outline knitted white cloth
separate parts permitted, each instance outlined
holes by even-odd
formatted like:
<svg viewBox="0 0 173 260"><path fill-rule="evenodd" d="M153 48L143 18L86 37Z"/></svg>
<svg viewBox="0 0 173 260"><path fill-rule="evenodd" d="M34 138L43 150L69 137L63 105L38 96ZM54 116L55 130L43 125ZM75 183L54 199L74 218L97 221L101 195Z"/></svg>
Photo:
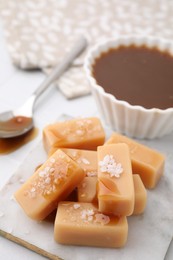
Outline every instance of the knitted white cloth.
<svg viewBox="0 0 173 260"><path fill-rule="evenodd" d="M128 0L113 0L109 1L101 0L63 0L59 1L55 0L5 0L7 1L0 0L0 11L4 26L5 34L10 55L13 63L19 67L24 69L33 68L39 68L48 71L58 63L72 46L77 37L81 34L86 35L89 40L90 46L97 42L109 37L117 37L121 34L132 34L130 33L149 35L166 38L173 39L173 1L157 0L138 0L134 1ZM72 98L88 94L90 91L88 83L86 82L85 75L82 68L83 59L85 55L84 53L76 62L81 64L81 66L77 66L71 69L61 77L57 85L67 98Z"/></svg>

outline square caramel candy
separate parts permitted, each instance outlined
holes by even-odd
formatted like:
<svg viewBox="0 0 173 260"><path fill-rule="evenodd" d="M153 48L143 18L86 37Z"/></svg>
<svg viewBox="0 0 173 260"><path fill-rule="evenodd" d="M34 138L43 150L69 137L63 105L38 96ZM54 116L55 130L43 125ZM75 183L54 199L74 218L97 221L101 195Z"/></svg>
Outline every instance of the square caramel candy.
<svg viewBox="0 0 173 260"><path fill-rule="evenodd" d="M105 214L109 214L120 215L128 216L132 214L134 209L134 187L130 156L128 146L122 143L118 144L106 145L98 147L98 203L99 211Z"/></svg>
<svg viewBox="0 0 173 260"><path fill-rule="evenodd" d="M96 203L98 202L97 195L97 177L85 177L82 181L77 188L77 194L78 202L85 202L92 203L92 202ZM147 194L145 187L139 175L135 174L133 174L134 192L135 196L134 201L134 206L133 215L137 215L143 213L145 209L146 206Z"/></svg>
<svg viewBox="0 0 173 260"><path fill-rule="evenodd" d="M105 140L105 133L100 120L95 117L91 117L93 118L84 118L69 120L62 122L58 122L54 124L46 126L43 131L43 143L46 151L48 152L53 148L74 148L90 150L96 150L98 146L103 144Z"/></svg>
<svg viewBox="0 0 173 260"><path fill-rule="evenodd" d="M17 201L29 217L36 220L41 220L48 216L57 206L58 202L65 199L79 184L85 176L85 174L82 168L78 166L75 162L62 151L59 149L40 167L36 171L15 193L15 197Z"/></svg>
<svg viewBox="0 0 173 260"><path fill-rule="evenodd" d="M163 174L164 170L165 159L164 155L155 150L152 149L129 138L125 136L115 133L113 133L109 140L104 144L126 143L129 147L132 164L132 170L134 174L139 174L146 188L154 188L157 184Z"/></svg>
<svg viewBox="0 0 173 260"><path fill-rule="evenodd" d="M135 193L135 199L133 215L138 215L143 213L145 209L146 205L147 197L147 193L144 185L139 175L137 174L133 174L134 187Z"/></svg>
<svg viewBox="0 0 173 260"><path fill-rule="evenodd" d="M109 216L99 212L97 207L91 203L60 202L58 205L57 215L56 216L54 228L54 235L55 241L62 244L71 245L90 246L105 247L116 248L123 247L126 243L128 232L128 227L127 220L125 216Z"/></svg>
<svg viewBox="0 0 173 260"><path fill-rule="evenodd" d="M97 151L83 150L78 149L74 149L62 148L62 150L78 164L84 171L86 175L86 176L91 177L97 176Z"/></svg>
<svg viewBox="0 0 173 260"><path fill-rule="evenodd" d="M86 150L76 149L65 148L61 148L62 152L63 151L70 157L75 161L77 162L79 166L83 169L86 175L86 176L90 177L97 176L97 151ZM49 156L57 150L57 148L50 149Z"/></svg>
<svg viewBox="0 0 173 260"><path fill-rule="evenodd" d="M85 177L78 186L77 189L77 197L79 202L96 202L98 201L97 196L97 177Z"/></svg>

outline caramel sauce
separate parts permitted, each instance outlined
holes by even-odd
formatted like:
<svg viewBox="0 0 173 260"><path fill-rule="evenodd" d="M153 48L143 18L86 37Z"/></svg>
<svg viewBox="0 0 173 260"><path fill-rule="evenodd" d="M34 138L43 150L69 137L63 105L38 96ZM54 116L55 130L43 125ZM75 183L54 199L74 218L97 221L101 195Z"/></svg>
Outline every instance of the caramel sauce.
<svg viewBox="0 0 173 260"><path fill-rule="evenodd" d="M9 120L5 121L0 121L0 129L4 131L8 131L11 132L9 131L19 130L19 131L24 128L27 128L32 122L32 118L28 117L18 116L16 117L15 117Z"/></svg>
<svg viewBox="0 0 173 260"><path fill-rule="evenodd" d="M38 134L38 129L36 128L34 128L30 130L30 131L23 135L17 137L11 138L0 138L0 154L8 154L18 149L27 143L33 140Z"/></svg>
<svg viewBox="0 0 173 260"><path fill-rule="evenodd" d="M95 63L93 66L93 74L98 84L104 88L107 93L110 93L115 96L118 100L123 100L133 105L140 105L146 108L156 108L165 109L173 107L173 56L166 51L162 52L156 48L149 48L144 45L140 47L133 45L127 47L123 46L107 51L97 58Z"/></svg>

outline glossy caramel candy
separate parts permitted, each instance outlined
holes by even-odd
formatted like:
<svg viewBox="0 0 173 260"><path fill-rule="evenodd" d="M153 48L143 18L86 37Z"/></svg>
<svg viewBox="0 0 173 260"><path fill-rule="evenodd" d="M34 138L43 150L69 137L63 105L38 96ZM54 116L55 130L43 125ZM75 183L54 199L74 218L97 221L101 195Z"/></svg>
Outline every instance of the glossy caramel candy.
<svg viewBox="0 0 173 260"><path fill-rule="evenodd" d="M97 176L97 153L96 151L82 150L78 149L74 149L62 148L62 150L78 164L84 171L86 175L86 176L91 177Z"/></svg>
<svg viewBox="0 0 173 260"><path fill-rule="evenodd" d="M143 213L146 207L147 197L147 192L143 183L139 175L137 174L133 174L134 187L135 195L135 199L133 215L138 215Z"/></svg>
<svg viewBox="0 0 173 260"><path fill-rule="evenodd" d="M40 167L36 171L19 189L15 194L15 197L17 201L29 217L36 220L41 220L48 216L57 206L58 202L66 199L69 194L76 188L85 176L84 170L77 165L72 159L59 149Z"/></svg>
<svg viewBox="0 0 173 260"><path fill-rule="evenodd" d="M96 150L98 146L103 144L105 140L105 133L101 123L99 119L95 117L91 118L84 118L69 120L62 122L58 122L54 124L46 126L43 131L43 142L45 149L48 153L53 149L60 148L74 148L90 150Z"/></svg>
<svg viewBox="0 0 173 260"><path fill-rule="evenodd" d="M97 203L98 202L97 195L97 177L85 177L82 181L77 188L77 197L79 202L87 202L91 203L93 202ZM134 206L133 215L138 215L144 212L146 206L147 198L147 193L144 185L139 175L135 174L133 174L134 192L135 196L134 200Z"/></svg>
<svg viewBox="0 0 173 260"><path fill-rule="evenodd" d="M129 138L125 136L115 133L113 133L109 139L105 144L109 144L126 143L128 146L130 151L130 155L132 163L132 170L134 174L139 174L146 188L154 188L157 184L163 174L164 170L165 159L164 155L155 150L152 149Z"/></svg>
<svg viewBox="0 0 173 260"><path fill-rule="evenodd" d="M77 191L77 197L79 202L96 202L98 201L97 196L97 177L85 177L79 185L78 184Z"/></svg>
<svg viewBox="0 0 173 260"><path fill-rule="evenodd" d="M113 144L111 145L106 145L98 147L98 203L99 211L105 214L109 214L120 215L128 216L132 214L134 209L134 188L132 171L131 164L130 156L128 146L125 144Z"/></svg>
<svg viewBox="0 0 173 260"><path fill-rule="evenodd" d="M58 208L54 228L54 235L55 241L62 244L71 245L89 246L106 247L114 248L123 247L126 243L128 232L128 226L126 217L122 216L109 216L99 212L97 207L91 203L60 202L58 205Z"/></svg>

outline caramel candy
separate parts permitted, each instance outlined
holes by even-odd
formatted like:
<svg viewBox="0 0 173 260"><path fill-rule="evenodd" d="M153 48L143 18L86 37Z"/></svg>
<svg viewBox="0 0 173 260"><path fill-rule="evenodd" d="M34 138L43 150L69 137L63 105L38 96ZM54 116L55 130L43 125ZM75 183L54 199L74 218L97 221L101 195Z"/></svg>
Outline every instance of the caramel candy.
<svg viewBox="0 0 173 260"><path fill-rule="evenodd" d="M137 215L143 213L146 206L147 194L146 190L142 181L139 175L137 174L133 174L134 187L135 193L135 201L133 215Z"/></svg>
<svg viewBox="0 0 173 260"><path fill-rule="evenodd" d="M15 193L15 197L17 201L21 206L27 215L33 219L40 220L44 219L47 216L57 207L58 202L65 199L72 191L76 187L77 187L82 180L85 176L84 172L75 162L62 151L59 149L29 178L27 182L22 185L19 190Z"/></svg>
<svg viewBox="0 0 173 260"><path fill-rule="evenodd" d="M85 150L75 149L65 148L61 148L62 152L63 151L77 163L85 172L86 176L90 177L97 176L97 152L95 151ZM57 150L57 148L53 148L52 150L51 148L49 155L50 155Z"/></svg>
<svg viewBox="0 0 173 260"><path fill-rule="evenodd" d="M92 117L94 118L88 118L68 120L63 122L59 122L51 125L46 126L43 131L43 143L46 151L48 152L53 148L74 148L90 150L96 150L98 146L103 144L105 140L105 133L100 121L98 118Z"/></svg>
<svg viewBox="0 0 173 260"><path fill-rule="evenodd" d="M97 199L97 177L85 177L79 185L77 189L77 193L78 201L81 202L89 202L87 203L95 202L95 204L98 200ZM133 176L134 187L134 191L135 197L133 215L137 215L143 213L146 206L147 194L146 190L142 181L139 175L135 174Z"/></svg>
<svg viewBox="0 0 173 260"><path fill-rule="evenodd" d="M81 202L97 202L97 177L85 177L79 185L77 189L77 193L78 201Z"/></svg>
<svg viewBox="0 0 173 260"><path fill-rule="evenodd" d="M133 140L125 136L115 133L113 133L109 140L104 144L126 143L129 147L132 164L132 170L134 174L139 174L146 188L154 188L160 179L163 174L164 169L165 157L160 153L152 149Z"/></svg>
<svg viewBox="0 0 173 260"><path fill-rule="evenodd" d="M125 144L114 144L108 145L98 147L98 199L99 211L108 214L121 215L128 216L132 214L134 209L134 190L133 177L132 173L130 156L128 146Z"/></svg>
<svg viewBox="0 0 173 260"><path fill-rule="evenodd" d="M84 150L74 149L63 148L62 150L78 164L84 171L86 175L86 176L90 177L97 176L97 152L95 151Z"/></svg>
<svg viewBox="0 0 173 260"><path fill-rule="evenodd" d="M63 244L72 245L91 246L117 248L125 245L127 238L128 230L128 226L126 217L110 216L105 215L99 212L97 208L94 204L88 203L61 202L60 202L58 205L57 215L56 216L54 228L54 237L57 242Z"/></svg>

